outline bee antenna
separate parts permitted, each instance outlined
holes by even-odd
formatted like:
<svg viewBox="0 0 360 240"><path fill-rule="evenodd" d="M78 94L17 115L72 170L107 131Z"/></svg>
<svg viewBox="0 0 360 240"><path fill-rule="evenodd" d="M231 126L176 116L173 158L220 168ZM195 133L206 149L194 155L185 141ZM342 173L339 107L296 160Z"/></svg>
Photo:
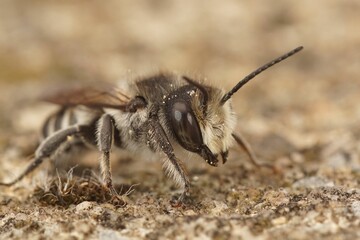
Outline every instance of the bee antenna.
<svg viewBox="0 0 360 240"><path fill-rule="evenodd" d="M225 94L221 101L222 105L223 104L228 100L230 99L233 94L237 92L240 88L256 76L267 69L278 63L295 54L303 49L303 46L300 46L296 48L277 58L271 61L260 67L248 75L236 84L229 92Z"/></svg>

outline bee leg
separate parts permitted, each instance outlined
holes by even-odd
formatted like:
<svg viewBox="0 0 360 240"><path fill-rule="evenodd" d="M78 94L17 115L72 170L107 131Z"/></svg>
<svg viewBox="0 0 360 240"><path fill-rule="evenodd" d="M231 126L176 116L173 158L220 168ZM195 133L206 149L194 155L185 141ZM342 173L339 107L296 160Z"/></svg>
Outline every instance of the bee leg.
<svg viewBox="0 0 360 240"><path fill-rule="evenodd" d="M101 151L100 160L100 166L102 178L105 185L114 196L118 195L113 185L112 180L110 160L110 153L114 138L114 121L110 115L105 114L99 119L98 132L98 137L97 135L98 143L97 143L100 153Z"/></svg>
<svg viewBox="0 0 360 240"><path fill-rule="evenodd" d="M164 166L166 171L175 181L179 185L183 187L183 191L177 201L173 202L173 205L177 206L181 205L181 204L186 196L189 195L190 186L190 182L187 175L184 167L181 161L175 156L173 148L165 132L157 118L154 117L149 120L149 128L147 132L147 137L149 141L150 147L154 148L164 153L168 157L165 159Z"/></svg>
<svg viewBox="0 0 360 240"><path fill-rule="evenodd" d="M44 159L49 157L56 152L60 145L67 141L69 137L80 134L87 126L80 125L76 125L56 132L48 137L40 144L35 153L34 159L30 165L25 169L23 173L19 175L16 179L8 183L0 183L0 185L9 186L13 185L19 181L38 167L42 163Z"/></svg>
<svg viewBox="0 0 360 240"><path fill-rule="evenodd" d="M232 133L232 135L235 140L243 149L247 154L249 158L253 165L259 168L261 167L265 167L272 168L272 166L268 164L260 163L258 159L255 154L250 145L242 136L238 134Z"/></svg>

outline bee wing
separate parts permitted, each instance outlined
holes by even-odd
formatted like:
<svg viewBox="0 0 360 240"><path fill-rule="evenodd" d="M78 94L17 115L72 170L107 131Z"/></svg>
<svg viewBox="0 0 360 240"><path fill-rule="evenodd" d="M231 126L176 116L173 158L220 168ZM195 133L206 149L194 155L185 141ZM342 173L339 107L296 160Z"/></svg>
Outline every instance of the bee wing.
<svg viewBox="0 0 360 240"><path fill-rule="evenodd" d="M74 87L70 89L57 91L56 93L52 94L46 94L41 100L49 102L56 104L64 106L72 106L83 105L92 108L110 108L119 109L125 111L128 104L131 99L130 97L126 95L123 91L119 89L114 86L85 86L81 87Z"/></svg>

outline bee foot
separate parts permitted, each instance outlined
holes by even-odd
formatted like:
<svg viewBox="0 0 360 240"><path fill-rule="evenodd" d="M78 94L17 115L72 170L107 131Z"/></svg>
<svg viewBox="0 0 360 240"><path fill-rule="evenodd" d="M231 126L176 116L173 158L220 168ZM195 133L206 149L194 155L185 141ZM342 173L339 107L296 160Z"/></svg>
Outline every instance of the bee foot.
<svg viewBox="0 0 360 240"><path fill-rule="evenodd" d="M280 172L278 168L275 168L277 167L273 165L268 163L257 163L256 167L260 169L262 169L271 170L274 174L278 174Z"/></svg>
<svg viewBox="0 0 360 240"><path fill-rule="evenodd" d="M183 206L184 202L182 201L184 200L182 194L181 196L177 198L175 197L171 200L170 201L171 206L175 208L179 208Z"/></svg>
<svg viewBox="0 0 360 240"><path fill-rule="evenodd" d="M112 204L117 207L123 207L127 205L127 203L123 198L122 196L118 195L112 195L110 200L108 202Z"/></svg>
<svg viewBox="0 0 360 240"><path fill-rule="evenodd" d="M189 189L185 190L183 193L182 192L180 196L176 198L175 195L170 202L171 206L174 207L178 208L184 206L186 204L186 200L187 200L190 194L189 191Z"/></svg>
<svg viewBox="0 0 360 240"><path fill-rule="evenodd" d="M117 207L122 207L126 205L127 204L123 197L117 193L116 189L111 185L113 184L109 185L107 183L107 186L104 186L108 192L109 196L108 194L109 197L107 201L108 202L112 204Z"/></svg>

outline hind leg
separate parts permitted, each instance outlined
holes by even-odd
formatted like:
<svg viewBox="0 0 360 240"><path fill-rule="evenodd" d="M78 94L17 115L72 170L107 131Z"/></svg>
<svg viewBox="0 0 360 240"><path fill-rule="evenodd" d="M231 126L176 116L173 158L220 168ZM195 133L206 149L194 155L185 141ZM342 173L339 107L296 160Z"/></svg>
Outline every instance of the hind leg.
<svg viewBox="0 0 360 240"><path fill-rule="evenodd" d="M16 178L12 181L8 183L0 183L0 185L9 186L13 185L19 181L27 175L33 171L47 158L51 157L61 145L67 141L70 137L75 136L81 136L82 133L88 131L89 126L81 125L76 125L56 132L48 137L40 144L35 153L34 159L30 165Z"/></svg>

